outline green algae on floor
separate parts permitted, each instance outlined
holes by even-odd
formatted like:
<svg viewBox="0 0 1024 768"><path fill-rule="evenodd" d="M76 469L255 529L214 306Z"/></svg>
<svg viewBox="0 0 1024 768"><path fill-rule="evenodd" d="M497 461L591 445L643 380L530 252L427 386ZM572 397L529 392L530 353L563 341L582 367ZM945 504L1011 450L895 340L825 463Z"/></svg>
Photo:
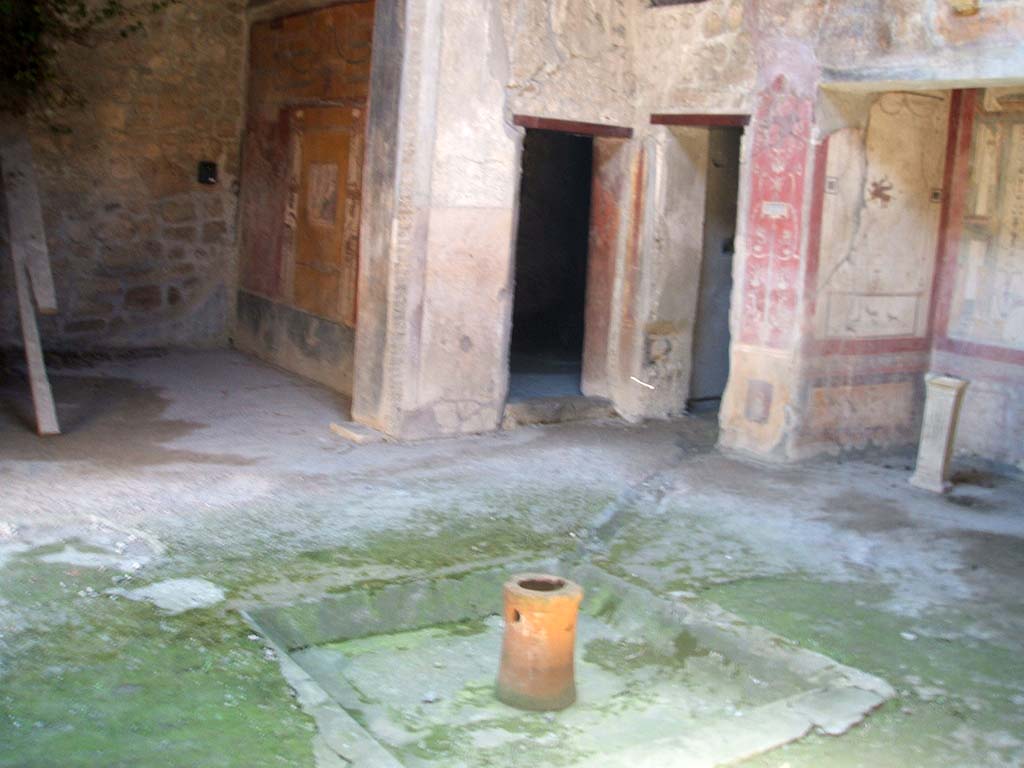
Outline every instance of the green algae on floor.
<svg viewBox="0 0 1024 768"><path fill-rule="evenodd" d="M215 541L195 541L190 538L175 542L174 568L162 577L185 575L203 577L228 589L233 596L246 595L266 585L270 578L293 584L341 580L325 589L339 589L377 577L372 575L386 569L385 580L392 580L400 572L425 574L469 564L513 557L534 559L568 553L576 548L581 534L612 498L609 493L569 487L554 487L545 492L486 490L459 496L444 506L434 502L417 505L398 527L357 531L320 531L320 536L275 537L269 532L250 542L249 530L227 532ZM254 516L250 527L259 528L258 518Z"/></svg>
<svg viewBox="0 0 1024 768"><path fill-rule="evenodd" d="M179 615L167 616L148 604L114 598L101 592L112 584L110 571L41 563L30 553L14 558L0 573L6 600L25 607L32 615L19 617L20 627L4 633L0 653L3 682L0 694L0 766L15 768L122 766L162 768L169 765L242 767L279 765L312 766L313 723L297 707L274 658L266 656L262 643L249 639L250 630L237 615L219 608L192 610Z"/></svg>
<svg viewBox="0 0 1024 768"><path fill-rule="evenodd" d="M477 619L431 626L420 629L389 634L372 635L324 645L325 650L339 651L349 658L354 658L365 654L392 651L409 651L428 641L445 637L466 637L481 634L487 631L486 619Z"/></svg>
<svg viewBox="0 0 1024 768"><path fill-rule="evenodd" d="M455 767L577 765L658 739L716 728L745 716L743 728L760 729L758 739L775 739L773 720L757 714L760 706L780 702L808 689L809 684L779 673L764 679L712 647L707 647L684 627L671 634L635 623L641 614L630 614L627 633L600 617L616 599L609 586L596 586L592 612L581 613L577 627L580 652L576 677L579 698L569 710L546 714L516 711L497 701L494 688L500 657L502 622L497 616L433 626L393 630L341 641L298 645L293 657L327 691L333 691L353 717L406 765Z"/></svg>
<svg viewBox="0 0 1024 768"><path fill-rule="evenodd" d="M900 698L888 703L862 725L838 739L815 735L743 765L771 768L787 763L793 768L815 768L826 765L838 768L1002 766L1017 768L1024 757L1024 671L1016 651L973 636L969 629L979 617L953 612L909 617L892 610L892 591L884 586L860 583L841 584L766 577L711 588L702 594L738 615L838 660L880 675L900 689Z"/></svg>
<svg viewBox="0 0 1024 768"><path fill-rule="evenodd" d="M456 508L444 510L428 509L417 514L400 530L387 530L369 534L353 545L303 552L299 559L333 567L385 563L430 572L477 560L524 554L559 554L572 550L577 542L570 534L583 526L583 520L606 503L606 496L587 500L579 506L562 503L557 497L493 498L489 514L467 514Z"/></svg>
<svg viewBox="0 0 1024 768"><path fill-rule="evenodd" d="M668 672L683 672L688 658L709 656L710 650L701 646L695 637L689 631L683 630L674 638L672 651L668 652L648 642L642 637L635 639L618 639L598 638L585 645L583 658L588 661L611 671L655 667Z"/></svg>

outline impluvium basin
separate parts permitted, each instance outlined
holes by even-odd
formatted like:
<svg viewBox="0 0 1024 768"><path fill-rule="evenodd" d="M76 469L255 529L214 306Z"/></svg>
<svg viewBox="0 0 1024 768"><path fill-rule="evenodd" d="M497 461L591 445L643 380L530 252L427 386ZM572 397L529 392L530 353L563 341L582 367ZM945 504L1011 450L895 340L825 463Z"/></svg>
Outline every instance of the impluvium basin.
<svg viewBox="0 0 1024 768"><path fill-rule="evenodd" d="M365 768L427 767L464 768L560 765L581 768L708 768L733 762L791 742L815 730L834 735L853 727L895 692L885 681L800 647L699 598L663 597L588 564L553 562L514 563L426 580L379 584L280 607L253 606L244 614L279 651L282 671L317 724L317 737L349 765ZM533 608L519 592L533 593L520 582L531 573L545 574L547 592L565 595L568 606L539 620L560 616L559 650L540 663L508 650L521 642L515 633ZM549 681L541 698L524 701L523 678L532 674ZM512 582L513 598L500 616L502 594ZM568 607L575 603L580 607L571 633ZM526 711L564 705L576 697L571 707L547 711ZM569 663L570 634L577 640ZM505 662L494 686L500 658ZM525 574L509 581L509 573Z"/></svg>

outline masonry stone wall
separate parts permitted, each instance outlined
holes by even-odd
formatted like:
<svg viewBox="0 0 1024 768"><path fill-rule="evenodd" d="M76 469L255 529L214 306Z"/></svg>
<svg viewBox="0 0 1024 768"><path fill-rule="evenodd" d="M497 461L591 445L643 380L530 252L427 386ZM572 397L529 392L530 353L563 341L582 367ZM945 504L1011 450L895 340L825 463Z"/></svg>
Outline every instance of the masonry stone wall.
<svg viewBox="0 0 1024 768"><path fill-rule="evenodd" d="M67 130L57 133L37 118L29 125L60 312L40 322L45 348L55 349L222 344L228 335L236 259L236 210L245 51L244 4L239 0L184 0L147 20L146 30L123 39L113 34L94 47L67 46L61 64L86 102L81 109L66 109L52 117ZM20 345L13 290L0 291L0 345ZM199 160L216 161L220 175L216 185L201 185L196 180ZM5 286L12 286L6 243L1 244Z"/></svg>

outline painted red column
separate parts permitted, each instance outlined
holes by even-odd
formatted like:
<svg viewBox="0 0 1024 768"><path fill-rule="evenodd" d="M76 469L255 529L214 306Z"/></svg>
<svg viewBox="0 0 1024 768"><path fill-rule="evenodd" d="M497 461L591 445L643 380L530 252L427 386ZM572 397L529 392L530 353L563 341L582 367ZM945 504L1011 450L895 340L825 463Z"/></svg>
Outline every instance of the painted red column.
<svg viewBox="0 0 1024 768"><path fill-rule="evenodd" d="M741 343L783 349L791 347L797 329L801 274L804 192L812 124L813 106L811 100L797 94L784 75L778 75L760 98L755 116L751 169L751 186L746 236L747 248L739 334Z"/></svg>

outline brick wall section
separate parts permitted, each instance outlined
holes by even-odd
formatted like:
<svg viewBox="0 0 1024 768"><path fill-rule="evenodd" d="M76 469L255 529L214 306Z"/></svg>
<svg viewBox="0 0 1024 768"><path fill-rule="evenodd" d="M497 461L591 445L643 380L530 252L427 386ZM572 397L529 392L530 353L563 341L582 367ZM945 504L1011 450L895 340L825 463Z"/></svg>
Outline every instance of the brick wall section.
<svg viewBox="0 0 1024 768"><path fill-rule="evenodd" d="M149 20L146 30L127 39L112 37L95 48L70 47L65 53L76 85L86 100L86 107L57 116L71 131L57 134L38 121L32 125L31 133L60 308L59 316L41 319L44 344L52 349L122 346L211 345L226 340L236 258L236 209L245 53L244 3L234 0L186 0ZM0 344L20 343L11 290L0 292ZM197 183L197 161L210 159L218 163L219 182L211 187ZM11 277L5 243L0 242L4 274Z"/></svg>

